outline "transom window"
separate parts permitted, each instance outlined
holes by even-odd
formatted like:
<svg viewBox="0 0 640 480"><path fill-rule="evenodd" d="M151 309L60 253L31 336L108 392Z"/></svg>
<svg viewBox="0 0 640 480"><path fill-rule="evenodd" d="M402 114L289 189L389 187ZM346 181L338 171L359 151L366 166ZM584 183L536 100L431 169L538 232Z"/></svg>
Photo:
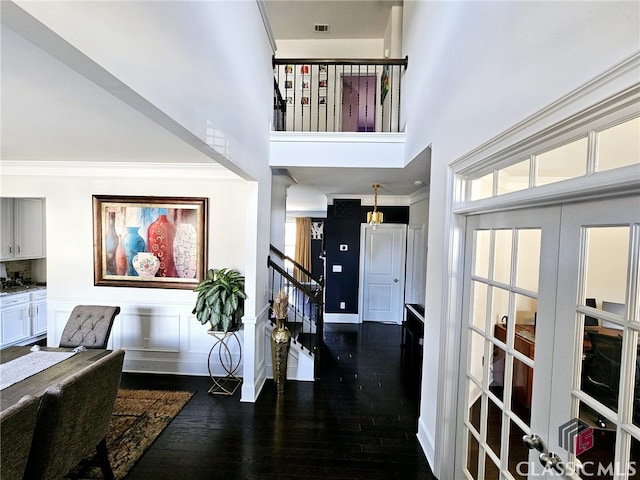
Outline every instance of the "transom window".
<svg viewBox="0 0 640 480"><path fill-rule="evenodd" d="M589 176L633 165L640 165L640 116L598 129L589 130L578 137L549 149L536 152L525 158L515 157L512 163L506 165L502 164L489 172L470 174L467 178L467 191L465 196L467 201L475 201L521 191L572 179Z"/></svg>

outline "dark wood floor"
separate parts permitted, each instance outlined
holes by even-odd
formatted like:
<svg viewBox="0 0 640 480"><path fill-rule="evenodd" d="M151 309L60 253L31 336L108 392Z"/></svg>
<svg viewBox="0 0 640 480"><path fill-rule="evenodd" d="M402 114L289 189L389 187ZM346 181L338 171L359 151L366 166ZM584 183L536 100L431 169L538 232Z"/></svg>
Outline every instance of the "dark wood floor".
<svg viewBox="0 0 640 480"><path fill-rule="evenodd" d="M239 389L233 397L214 396L206 393L212 382L208 377L195 377L137 374L123 374L122 387L130 388L178 389L198 392L162 434L129 474L127 480L210 479L305 479L309 480L348 479L435 479L416 438L419 403L417 383L414 376L403 371L400 348L400 326L374 323L360 325L331 324L326 326L326 350L323 356L321 380L314 382L287 382L285 394L276 395L273 382L269 380L255 403L240 402Z"/></svg>

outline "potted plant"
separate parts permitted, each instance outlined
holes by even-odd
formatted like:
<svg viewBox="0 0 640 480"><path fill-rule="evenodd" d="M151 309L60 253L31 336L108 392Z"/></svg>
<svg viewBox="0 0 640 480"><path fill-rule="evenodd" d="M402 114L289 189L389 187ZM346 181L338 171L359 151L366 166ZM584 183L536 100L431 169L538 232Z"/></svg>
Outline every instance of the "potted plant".
<svg viewBox="0 0 640 480"><path fill-rule="evenodd" d="M228 332L238 330L241 325L241 321L244 311L244 300L248 297L244 291L245 283L245 278L239 271L232 269L224 268L220 269L209 269L204 280L202 280L194 290L198 295L195 306L192 312L200 323L204 325L208 322L213 330Z"/></svg>

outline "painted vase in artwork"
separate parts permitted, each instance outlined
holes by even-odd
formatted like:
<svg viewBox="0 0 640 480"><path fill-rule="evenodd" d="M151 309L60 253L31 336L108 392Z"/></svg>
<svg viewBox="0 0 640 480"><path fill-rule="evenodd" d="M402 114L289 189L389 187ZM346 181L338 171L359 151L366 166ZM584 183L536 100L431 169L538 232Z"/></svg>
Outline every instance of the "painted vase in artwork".
<svg viewBox="0 0 640 480"><path fill-rule="evenodd" d="M145 247L145 243L143 238L138 233L140 227L134 226L126 227L127 233L123 239L123 246L126 253L127 261L127 275L130 276L139 276L138 275L132 264L133 257L140 252L144 251Z"/></svg>
<svg viewBox="0 0 640 480"><path fill-rule="evenodd" d="M173 247L175 268L177 278L195 278L197 265L197 233L194 225L187 223L182 223L177 226Z"/></svg>
<svg viewBox="0 0 640 480"><path fill-rule="evenodd" d="M118 242L115 253L116 273L118 275L123 276L127 274L127 257L126 252L122 244L122 237L118 234Z"/></svg>
<svg viewBox="0 0 640 480"><path fill-rule="evenodd" d="M105 253L106 275L117 275L116 256L116 252L119 242L119 238L115 228L115 212L109 212L107 230L105 236Z"/></svg>
<svg viewBox="0 0 640 480"><path fill-rule="evenodd" d="M176 228L164 213L162 214L149 226L147 235L148 239L148 250L156 256L159 260L160 265L159 267L158 276L165 277L176 277L176 268L174 260L174 239L176 232Z"/></svg>
<svg viewBox="0 0 640 480"><path fill-rule="evenodd" d="M134 268L140 277L147 278L154 278L160 267L160 262L158 258L152 253L148 252L140 252L133 257L132 264Z"/></svg>

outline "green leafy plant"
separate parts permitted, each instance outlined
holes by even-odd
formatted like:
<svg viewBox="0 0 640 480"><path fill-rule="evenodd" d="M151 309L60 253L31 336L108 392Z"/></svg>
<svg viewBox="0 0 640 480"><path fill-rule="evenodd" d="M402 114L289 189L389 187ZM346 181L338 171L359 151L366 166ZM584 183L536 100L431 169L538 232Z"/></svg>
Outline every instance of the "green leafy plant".
<svg viewBox="0 0 640 480"><path fill-rule="evenodd" d="M193 290L198 293L196 304L192 312L201 324L209 323L212 330L234 331L240 328L241 320L244 310L244 301L247 297L245 290L245 277L237 271L232 269L224 268L220 269L209 269L204 280Z"/></svg>

